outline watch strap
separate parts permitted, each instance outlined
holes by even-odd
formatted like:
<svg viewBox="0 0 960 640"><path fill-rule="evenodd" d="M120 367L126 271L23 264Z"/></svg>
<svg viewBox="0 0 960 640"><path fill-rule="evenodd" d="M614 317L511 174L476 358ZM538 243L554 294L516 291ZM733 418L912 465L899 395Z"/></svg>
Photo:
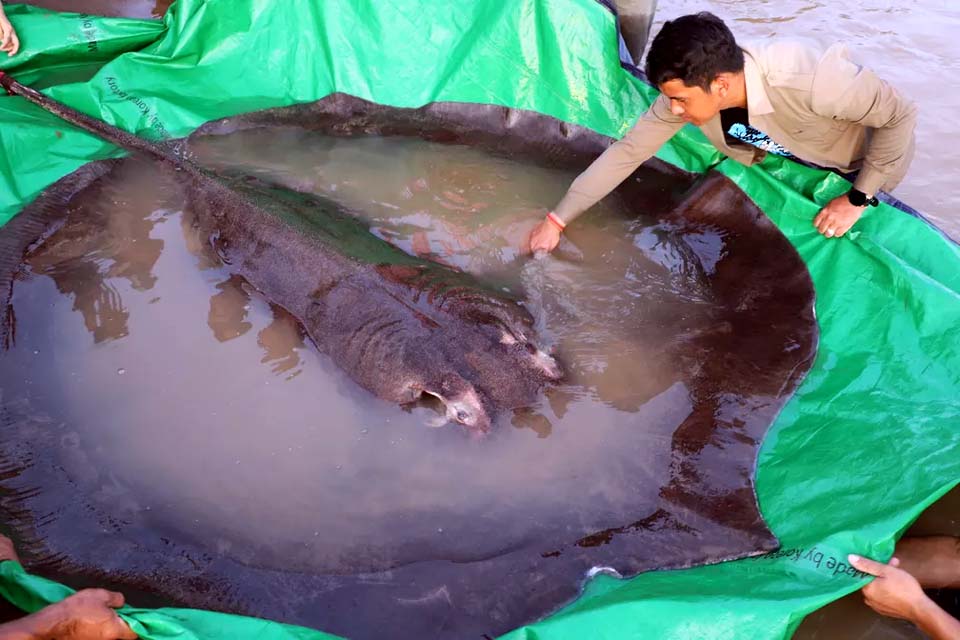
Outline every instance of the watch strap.
<svg viewBox="0 0 960 640"><path fill-rule="evenodd" d="M855 188L852 188L848 191L847 196L848 200L852 205L860 207L871 206L878 206L879 200L873 195L869 199L865 193Z"/></svg>

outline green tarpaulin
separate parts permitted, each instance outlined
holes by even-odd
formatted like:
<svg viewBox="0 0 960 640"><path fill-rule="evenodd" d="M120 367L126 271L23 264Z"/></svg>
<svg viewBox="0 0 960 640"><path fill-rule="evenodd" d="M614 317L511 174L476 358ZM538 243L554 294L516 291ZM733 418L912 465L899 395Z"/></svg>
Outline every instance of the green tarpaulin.
<svg viewBox="0 0 960 640"><path fill-rule="evenodd" d="M753 198L802 254L816 286L821 343L816 365L770 431L760 456L756 488L765 518L783 546L770 556L681 571L652 572L627 581L598 577L576 603L543 621L509 634L508 638L781 638L789 635L805 614L863 585L845 563L848 552L886 559L896 538L921 511L958 481L960 462L960 249L926 222L885 205L869 210L853 232L838 240L823 239L810 224L820 206L849 187L837 176L774 157L751 169L723 158L690 126L659 153L662 159L695 172L715 165ZM14 5L7 10L25 45L18 57L0 56L0 67L73 106L148 137L183 137L205 121L254 110L315 100L337 91L393 106L416 107L435 100L488 103L538 111L615 137L624 133L656 93L619 66L614 15L596 0L479 0L453 3L430 0L354 0L347 2L244 0L180 0L161 23L51 13ZM119 154L118 150L69 127L18 98L0 98L0 222L7 220L49 184L88 161ZM122 614L144 638L322 638L323 633L256 620L201 611L123 609ZM66 587L26 574L13 562L0 564L0 592L27 611L68 594Z"/></svg>

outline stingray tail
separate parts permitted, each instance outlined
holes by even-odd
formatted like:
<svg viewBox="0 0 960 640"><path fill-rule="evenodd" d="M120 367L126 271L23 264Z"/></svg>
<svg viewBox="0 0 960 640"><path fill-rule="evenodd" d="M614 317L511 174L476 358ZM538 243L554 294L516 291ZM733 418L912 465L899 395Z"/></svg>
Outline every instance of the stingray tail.
<svg viewBox="0 0 960 640"><path fill-rule="evenodd" d="M170 149L161 143L156 143L146 140L72 108L16 81L10 76L0 70L0 85L11 95L17 95L70 123L128 151L142 153L154 158L177 165L182 165L182 160Z"/></svg>

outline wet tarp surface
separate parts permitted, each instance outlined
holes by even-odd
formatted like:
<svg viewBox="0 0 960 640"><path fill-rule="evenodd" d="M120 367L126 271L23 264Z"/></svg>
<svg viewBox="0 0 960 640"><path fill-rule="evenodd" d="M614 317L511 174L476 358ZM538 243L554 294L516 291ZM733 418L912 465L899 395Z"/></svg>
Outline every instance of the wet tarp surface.
<svg viewBox="0 0 960 640"><path fill-rule="evenodd" d="M832 242L821 238L809 223L822 204L848 187L838 177L772 157L751 170L723 159L694 131L685 131L661 152L661 158L691 172L714 166L736 182L760 206L803 257L816 287L821 347L811 372L779 417L761 451L756 484L762 512L783 548L765 557L682 571L652 572L626 582L598 577L578 602L543 622L515 631L512 637L737 637L784 637L807 612L862 585L863 580L845 566L846 553L889 556L895 536L927 505L957 482L960 355L951 333L960 317L958 248L923 221L885 206L869 211L852 235ZM50 94L68 103L150 137L183 136L207 120L270 107L316 100L337 90L394 107L415 107L435 101L486 103L532 110L612 136L620 135L653 98L653 92L620 67L615 46L615 19L603 6L585 0L546 3L529 0L509 9L494 1L439 8L415 2L322 5L300 3L278 6L265 2L184 2L168 13L162 35L150 23L91 20L99 44L130 38L130 49L147 48L113 59L87 83L58 86ZM116 150L65 126L19 100L0 100L4 157L0 198L4 219L9 219L45 187L89 160L118 154ZM197 637L234 637L274 633L279 637L306 637L310 632L232 617L230 626L209 612L131 611L127 614L143 637L171 637L183 629ZM16 564L4 563L6 591L29 609L62 594L57 586L19 572ZM52 45L83 37L84 23L75 16L53 17L63 36L45 41ZM18 26L31 14L11 9ZM19 57L2 64L16 74Z"/></svg>

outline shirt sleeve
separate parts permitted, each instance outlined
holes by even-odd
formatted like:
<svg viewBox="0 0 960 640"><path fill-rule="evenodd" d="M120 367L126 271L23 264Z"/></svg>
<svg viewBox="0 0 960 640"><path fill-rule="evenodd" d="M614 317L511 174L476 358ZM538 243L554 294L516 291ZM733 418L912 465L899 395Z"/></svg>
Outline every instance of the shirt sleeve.
<svg viewBox="0 0 960 640"><path fill-rule="evenodd" d="M611 192L641 164L648 159L684 125L684 121L670 111L669 99L661 95L627 133L622 139L614 143L595 160L589 167L574 180L567 192L553 212L567 224Z"/></svg>
<svg viewBox="0 0 960 640"><path fill-rule="evenodd" d="M915 104L901 96L891 85L877 77L872 71L857 64L850 60L845 47L837 44L826 53L817 70L813 88L812 109L821 116L852 122L872 129L860 172L854 184L854 188L872 196L891 179L904 173L912 156L917 113Z"/></svg>

